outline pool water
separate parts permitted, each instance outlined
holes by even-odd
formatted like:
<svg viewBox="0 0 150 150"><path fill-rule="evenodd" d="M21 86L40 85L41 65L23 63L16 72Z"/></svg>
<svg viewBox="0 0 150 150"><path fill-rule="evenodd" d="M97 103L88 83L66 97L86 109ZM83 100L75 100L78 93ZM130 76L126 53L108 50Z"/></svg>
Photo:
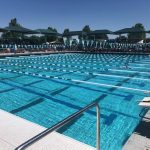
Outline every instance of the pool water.
<svg viewBox="0 0 150 150"><path fill-rule="evenodd" d="M0 60L0 108L21 117L45 127L50 127L65 118L89 104L95 100L99 103L101 111L100 117L101 121L100 126L101 150L121 150L126 141L135 129L140 120L139 114L142 110L142 108L138 106L138 102L146 96L143 92L150 91L150 55L125 55L103 54L67 54L57 54L38 56L7 57ZM59 132L80 141L95 147L96 133L96 111L94 108L80 116L75 120L58 131Z"/></svg>

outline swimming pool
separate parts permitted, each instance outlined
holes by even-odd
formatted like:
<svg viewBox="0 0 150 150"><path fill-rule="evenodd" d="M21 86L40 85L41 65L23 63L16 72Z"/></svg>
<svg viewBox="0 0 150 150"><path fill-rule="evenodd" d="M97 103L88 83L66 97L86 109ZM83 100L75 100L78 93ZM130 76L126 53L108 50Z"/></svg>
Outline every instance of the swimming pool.
<svg viewBox="0 0 150 150"><path fill-rule="evenodd" d="M141 100L145 96L144 92L149 91L150 73L150 55L125 55L103 54L71 54L55 54L39 56L35 56L7 57L0 60L0 108L21 117L36 123L45 127L50 127L95 100L98 101L101 109L101 150L120 150L126 141L140 121L139 114L142 110L138 105L138 100ZM92 109L79 117L73 122L61 129L59 132L90 145L95 146L95 138L96 124L95 109Z"/></svg>

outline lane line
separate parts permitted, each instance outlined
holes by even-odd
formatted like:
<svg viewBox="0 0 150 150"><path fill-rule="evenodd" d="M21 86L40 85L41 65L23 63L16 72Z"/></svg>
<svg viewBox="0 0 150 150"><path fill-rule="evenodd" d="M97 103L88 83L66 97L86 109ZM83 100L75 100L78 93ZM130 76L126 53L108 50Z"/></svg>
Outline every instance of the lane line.
<svg viewBox="0 0 150 150"><path fill-rule="evenodd" d="M101 74L93 73L93 75L102 76L106 77L104 76L112 77L121 78L128 79L139 80L146 81L150 81L150 79L146 79L133 77L129 77L123 76L115 75Z"/></svg>
<svg viewBox="0 0 150 150"><path fill-rule="evenodd" d="M95 82L91 82L80 80L68 78L59 77L55 76L49 76L40 74L36 74L28 72L22 72L19 71L15 72L15 73L28 75L33 76L35 76L45 78L52 78L57 79L70 81L75 82L82 83L86 84L99 86L102 87L108 87L120 89L127 90L129 90L143 92L150 92L150 90L145 90L134 88L119 86L112 85L108 84L97 83ZM10 72L12 72L12 73L17 70L13 70L0 68L0 70Z"/></svg>
<svg viewBox="0 0 150 150"><path fill-rule="evenodd" d="M112 87L120 89L130 90L142 92L150 92L149 90L145 90L134 88L125 87L121 86L110 85L108 84L104 84L93 82L91 82L79 80L72 79L72 81L82 83L94 85L106 87Z"/></svg>
<svg viewBox="0 0 150 150"><path fill-rule="evenodd" d="M123 70L119 69L121 70L115 69L107 69L111 71L126 72L132 72L137 73L150 74L150 72L143 72L130 70Z"/></svg>
<svg viewBox="0 0 150 150"><path fill-rule="evenodd" d="M149 81L150 81L150 79L146 79L134 77L121 76L117 75L103 74L96 73L92 72L82 71L77 70L73 70L59 69L60 68L56 69L43 67L35 66L21 65L18 66L23 67L25 67L37 69L43 70L41 69L46 70L56 71L69 72L67 73L71 72L70 73L74 72L78 73L91 74L98 76L110 77L119 78L129 79L134 80ZM19 65L17 64L13 64L16 66L17 66ZM12 66L14 65L12 64L8 64Z"/></svg>

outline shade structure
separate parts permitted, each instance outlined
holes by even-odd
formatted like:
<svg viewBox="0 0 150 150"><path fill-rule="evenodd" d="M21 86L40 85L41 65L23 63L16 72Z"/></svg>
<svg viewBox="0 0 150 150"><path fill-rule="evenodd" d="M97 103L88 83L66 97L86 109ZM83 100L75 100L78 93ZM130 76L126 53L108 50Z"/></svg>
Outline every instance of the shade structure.
<svg viewBox="0 0 150 150"><path fill-rule="evenodd" d="M15 32L27 34L34 34L34 31L20 26L10 26L3 28L5 32Z"/></svg>
<svg viewBox="0 0 150 150"><path fill-rule="evenodd" d="M0 32L5 32L8 31L4 28L0 28Z"/></svg>
<svg viewBox="0 0 150 150"><path fill-rule="evenodd" d="M36 32L35 33L39 34L52 35L59 35L59 33L51 31L47 29L37 29L32 31Z"/></svg>
<svg viewBox="0 0 150 150"><path fill-rule="evenodd" d="M7 26L9 27L1 28L0 27L0 32L15 32L27 34L41 34L50 35L54 35L61 36L62 34L48 30L49 29L39 29L33 30L29 29L19 26Z"/></svg>
<svg viewBox="0 0 150 150"><path fill-rule="evenodd" d="M86 33L82 31L71 31L67 33L65 33L63 34L64 38L66 36L81 36L79 35L83 36L81 35L86 35Z"/></svg>
<svg viewBox="0 0 150 150"><path fill-rule="evenodd" d="M56 40L56 41L49 42L52 44L63 44L63 42L61 42Z"/></svg>
<svg viewBox="0 0 150 150"><path fill-rule="evenodd" d="M150 29L149 31L146 32L149 33L150 33Z"/></svg>
<svg viewBox="0 0 150 150"><path fill-rule="evenodd" d="M145 30L132 27L133 28L125 28L114 32L114 34L120 34L133 33L146 33L146 31Z"/></svg>
<svg viewBox="0 0 150 150"><path fill-rule="evenodd" d="M103 29L105 30L98 30L92 31L89 33L87 34L89 35L93 35L106 34L112 34L113 32L109 30Z"/></svg>

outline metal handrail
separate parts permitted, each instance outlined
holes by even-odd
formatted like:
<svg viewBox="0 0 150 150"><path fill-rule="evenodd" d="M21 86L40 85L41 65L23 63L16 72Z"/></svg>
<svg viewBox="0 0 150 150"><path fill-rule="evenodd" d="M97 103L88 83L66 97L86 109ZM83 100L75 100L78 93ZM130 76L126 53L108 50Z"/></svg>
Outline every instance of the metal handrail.
<svg viewBox="0 0 150 150"><path fill-rule="evenodd" d="M96 139L96 150L100 150L100 108L97 102L93 102L82 109L73 114L61 121L55 125L49 128L48 128L37 135L28 140L16 148L14 149L17 150L23 150L30 146L48 134L52 133L52 132L57 130L61 128L65 125L72 121L73 120L86 111L92 108L92 107L96 107L97 117L97 124Z"/></svg>

